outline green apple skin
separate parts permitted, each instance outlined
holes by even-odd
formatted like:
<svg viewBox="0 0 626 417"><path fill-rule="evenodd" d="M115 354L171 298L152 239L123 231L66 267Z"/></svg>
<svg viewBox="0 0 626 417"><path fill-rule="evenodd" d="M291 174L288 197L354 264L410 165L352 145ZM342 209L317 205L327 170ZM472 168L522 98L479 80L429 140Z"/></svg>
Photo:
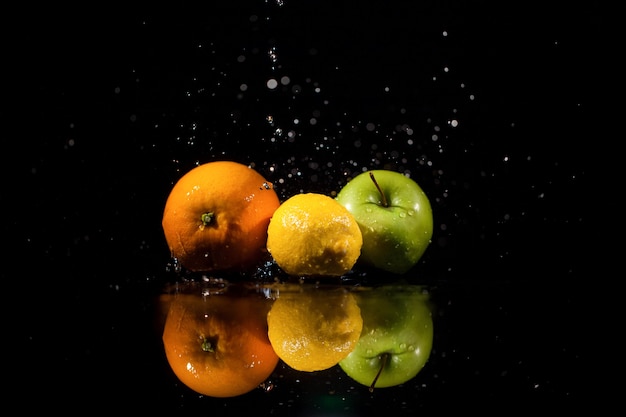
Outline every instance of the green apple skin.
<svg viewBox="0 0 626 417"><path fill-rule="evenodd" d="M414 180L398 172L387 170L374 170L361 173L344 185L337 195L335 199L350 211L360 226L363 238L363 242L359 262L395 274L404 274L418 262L431 242L433 231L433 218L431 206L428 197ZM383 206L381 194L369 174L372 173L385 196L388 206Z"/></svg>
<svg viewBox="0 0 626 417"><path fill-rule="evenodd" d="M363 320L363 327L361 336L354 349L348 356L339 362L341 369L350 377L360 384L371 387L382 366L383 354L390 354L375 384L375 388L382 388L400 385L414 378L423 368L427 362L432 349L434 333L432 315L427 294L423 292L420 286L412 285L393 286L389 285L358 293L357 298Z"/></svg>

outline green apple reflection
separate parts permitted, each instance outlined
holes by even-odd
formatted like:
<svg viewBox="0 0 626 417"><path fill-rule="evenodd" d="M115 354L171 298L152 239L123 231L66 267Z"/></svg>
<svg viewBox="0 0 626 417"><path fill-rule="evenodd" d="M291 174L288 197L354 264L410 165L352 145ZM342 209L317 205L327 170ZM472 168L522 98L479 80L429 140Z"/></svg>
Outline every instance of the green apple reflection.
<svg viewBox="0 0 626 417"><path fill-rule="evenodd" d="M400 385L415 377L425 365L430 355L433 341L433 324L431 310L428 304L428 296L418 285L387 285L358 293L357 298L363 320L363 330L354 350L338 364L345 373L360 384L370 387L370 392L374 389Z"/></svg>

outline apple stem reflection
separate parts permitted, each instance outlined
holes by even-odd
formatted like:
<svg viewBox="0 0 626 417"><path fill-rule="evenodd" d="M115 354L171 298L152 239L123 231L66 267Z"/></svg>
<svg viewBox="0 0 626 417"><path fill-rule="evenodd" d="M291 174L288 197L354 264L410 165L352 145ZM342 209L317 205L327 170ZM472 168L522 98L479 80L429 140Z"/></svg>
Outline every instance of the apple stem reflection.
<svg viewBox="0 0 626 417"><path fill-rule="evenodd" d="M369 388L369 392L371 393L374 391L375 385L391 356L390 353L386 352L380 355L381 363L380 369L378 371L372 383Z"/></svg>
<svg viewBox="0 0 626 417"><path fill-rule="evenodd" d="M373 172L370 172L369 175L375 185L381 196L381 205L384 207L389 207L389 205L385 195L380 186L376 180L374 175Z"/></svg>

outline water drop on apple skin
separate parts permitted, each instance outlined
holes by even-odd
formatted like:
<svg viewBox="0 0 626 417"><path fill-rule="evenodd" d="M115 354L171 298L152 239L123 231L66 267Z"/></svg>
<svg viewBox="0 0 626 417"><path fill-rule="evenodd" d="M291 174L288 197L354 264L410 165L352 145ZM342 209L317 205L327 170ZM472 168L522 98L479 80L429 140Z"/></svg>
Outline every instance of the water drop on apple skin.
<svg viewBox="0 0 626 417"><path fill-rule="evenodd" d="M406 343L401 343L399 346L399 347L401 350L405 350L407 347Z"/></svg>
<svg viewBox="0 0 626 417"><path fill-rule="evenodd" d="M405 218L407 214L405 212L401 212L400 214L399 212L399 217L401 218Z"/></svg>

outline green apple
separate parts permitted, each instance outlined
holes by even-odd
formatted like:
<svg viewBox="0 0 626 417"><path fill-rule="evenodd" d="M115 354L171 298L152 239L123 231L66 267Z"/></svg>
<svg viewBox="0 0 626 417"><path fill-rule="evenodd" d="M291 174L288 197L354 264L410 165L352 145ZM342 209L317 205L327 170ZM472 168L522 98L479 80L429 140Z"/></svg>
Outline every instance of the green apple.
<svg viewBox="0 0 626 417"><path fill-rule="evenodd" d="M338 363L347 375L362 385L369 386L372 392L374 387L381 388L400 385L415 377L426 364L431 352L433 341L433 321L428 296L419 285L389 285L357 293L357 299L363 319L363 327L361 335L355 347L348 356Z"/></svg>
<svg viewBox="0 0 626 417"><path fill-rule="evenodd" d="M404 274L417 263L431 242L433 230L433 217L430 202L423 190L414 180L398 172L387 170L373 170L359 174L347 183L337 194L336 199L352 213L360 227L363 238L363 244L358 262L372 266L379 269L397 274Z"/></svg>

